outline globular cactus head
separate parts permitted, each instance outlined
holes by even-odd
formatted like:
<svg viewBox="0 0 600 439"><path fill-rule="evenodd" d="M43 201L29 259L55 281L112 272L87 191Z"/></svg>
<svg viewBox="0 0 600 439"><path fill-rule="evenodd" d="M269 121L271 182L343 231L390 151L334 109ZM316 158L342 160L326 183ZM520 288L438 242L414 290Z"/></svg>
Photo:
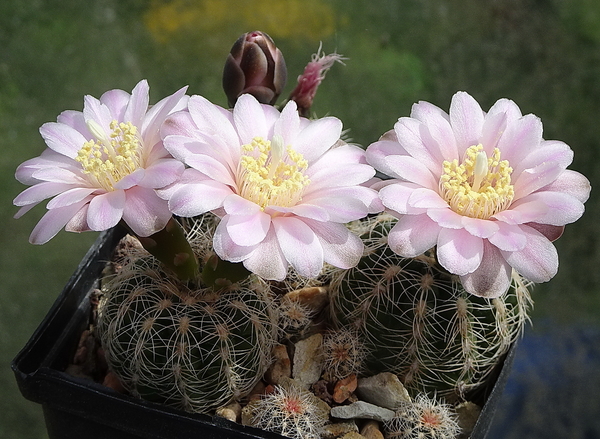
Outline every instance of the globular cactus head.
<svg viewBox="0 0 600 439"><path fill-rule="evenodd" d="M449 399L463 399L466 393L482 383L518 335L522 333L531 302L526 283L514 272L511 289L495 300L473 296L465 291L457 278L446 271L439 265L432 254L413 258L403 258L394 253L387 244L387 236L395 221L393 217L382 214L356 224L357 230L364 240L366 249L363 257L355 268L337 272L330 285L331 317L337 327L352 327L358 332L368 352L365 364L368 373L391 372L397 375L411 394L434 392Z"/></svg>
<svg viewBox="0 0 600 439"><path fill-rule="evenodd" d="M332 329L325 332L323 339L324 377L327 381L336 381L344 379L353 374L359 375L364 369L364 362L367 352L358 331L353 328L347 327L346 328Z"/></svg>
<svg viewBox="0 0 600 439"><path fill-rule="evenodd" d="M262 396L260 400L253 402L253 414L252 425L268 431L274 431L286 437L298 439L320 439L322 429L328 418L327 414L320 406L318 398L310 392L295 384L289 382L275 386L272 392Z"/></svg>
<svg viewBox="0 0 600 439"><path fill-rule="evenodd" d="M385 438L390 439L455 439L461 431L460 427L457 421L457 416L452 407L448 404L431 399L426 394L419 394L414 401L403 403L396 412L395 417L384 423Z"/></svg>
<svg viewBox="0 0 600 439"><path fill-rule="evenodd" d="M217 292L190 282L182 282L165 270L155 258L138 249L127 255L117 275L103 288L104 296L99 310L98 330L109 365L131 393L144 399L163 403L194 412L207 412L249 392L262 376L270 363L270 355L277 335L276 319L268 285L252 276L244 281ZM210 235L205 224L195 229L198 233L192 244L198 252L198 260L208 257L210 243L205 242Z"/></svg>

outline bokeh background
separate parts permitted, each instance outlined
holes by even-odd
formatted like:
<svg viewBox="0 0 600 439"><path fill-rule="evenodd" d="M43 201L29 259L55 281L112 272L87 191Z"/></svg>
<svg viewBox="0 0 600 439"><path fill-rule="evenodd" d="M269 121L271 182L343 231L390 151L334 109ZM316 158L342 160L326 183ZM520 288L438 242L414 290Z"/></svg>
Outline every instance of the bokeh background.
<svg viewBox="0 0 600 439"><path fill-rule="evenodd" d="M263 30L271 35L285 55L290 76L284 96L293 88L296 77L322 41L325 52L337 51L348 58L344 65L334 65L320 89L313 108L315 116L334 115L342 119L352 140L365 146L392 127L398 117L409 115L412 103L425 99L447 110L452 95L459 89L470 92L486 110L501 96L515 100L524 113L536 113L544 122L545 138L565 140L576 153L572 168L583 173L599 188L600 96L600 1L591 0L88 0L22 0L0 2L0 306L0 438L44 439L46 435L40 407L20 397L9 364L40 322L96 235L92 233L79 235L62 232L45 246L31 246L26 239L45 209L42 205L17 221L12 200L24 187L13 179L18 164L41 153L44 147L37 128L66 109L81 110L85 93L98 97L106 90L120 88L130 91L141 78L149 79L152 103L188 83L190 94L200 94L223 106L227 102L221 90L222 64L232 44L244 31ZM535 287L533 321L521 342L513 370L489 437L494 438L600 438L600 270L598 250L600 202L594 189L583 219L569 227L557 244L561 261L559 273L551 282Z"/></svg>

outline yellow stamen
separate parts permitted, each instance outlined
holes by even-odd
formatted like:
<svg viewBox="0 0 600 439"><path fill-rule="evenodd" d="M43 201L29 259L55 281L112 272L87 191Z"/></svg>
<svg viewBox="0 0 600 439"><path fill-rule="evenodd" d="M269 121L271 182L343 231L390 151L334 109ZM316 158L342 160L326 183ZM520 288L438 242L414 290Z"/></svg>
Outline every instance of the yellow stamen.
<svg viewBox="0 0 600 439"><path fill-rule="evenodd" d="M111 133L108 135L97 122L90 120L86 123L90 131L96 139L86 142L79 151L75 160L81 163L84 172L99 186L108 191L114 190L114 185L120 180L133 172L141 166L140 147L140 140L137 135L137 128L131 122L119 123L114 119L110 124Z"/></svg>
<svg viewBox="0 0 600 439"><path fill-rule="evenodd" d="M266 140L261 137L255 137L250 144L242 145L242 153L238 173L238 179L239 195L259 205L263 209L268 206L290 207L298 203L301 199L304 187L310 183L309 179L304 174L308 166L308 162L290 146L284 147L282 136L274 135L271 141Z"/></svg>
<svg viewBox="0 0 600 439"><path fill-rule="evenodd" d="M453 210L461 215L483 219L488 219L493 215L508 208L514 197L514 190L510 177L512 170L507 160L500 160L500 150L495 148L491 158L488 158L481 144L469 147L465 154L465 158L460 165L456 159L451 162L443 161L443 172L439 183L441 196L445 199Z"/></svg>

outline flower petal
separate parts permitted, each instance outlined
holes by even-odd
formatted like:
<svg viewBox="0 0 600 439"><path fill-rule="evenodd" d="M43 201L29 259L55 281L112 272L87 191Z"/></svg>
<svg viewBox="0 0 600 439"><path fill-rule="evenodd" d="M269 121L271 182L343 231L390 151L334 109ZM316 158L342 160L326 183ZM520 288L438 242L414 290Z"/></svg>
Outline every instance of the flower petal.
<svg viewBox="0 0 600 439"><path fill-rule="evenodd" d="M350 232L344 224L326 223L309 220L303 220L316 234L323 249L323 253L324 261L336 267L344 269L348 269L357 265L363 253L364 245L361 239Z"/></svg>
<svg viewBox="0 0 600 439"><path fill-rule="evenodd" d="M415 214L424 213L425 209L418 209L412 208L408 205L408 201L414 191L420 187L419 185L412 183L401 181L397 181L386 186L380 189L379 196L384 206L400 214L409 214L407 213Z"/></svg>
<svg viewBox="0 0 600 439"><path fill-rule="evenodd" d="M240 144L240 139L233 125L233 117L231 112L227 111L220 107L213 104L206 99L200 96L195 95L190 98L188 105L190 114L198 130L212 136L215 136L222 140L222 144L226 149L227 153L227 157L233 157L239 154Z"/></svg>
<svg viewBox="0 0 600 439"><path fill-rule="evenodd" d="M123 122L130 122L135 126L141 128L144 117L148 109L149 101L149 86L147 80L141 80L134 88L132 91L131 96L124 114Z"/></svg>
<svg viewBox="0 0 600 439"><path fill-rule="evenodd" d="M50 122L42 125L39 131L49 148L70 158L75 158L78 152L87 140L82 133L69 126L59 123Z"/></svg>
<svg viewBox="0 0 600 439"><path fill-rule="evenodd" d="M101 103L105 105L108 109L113 118L119 121L124 121L124 114L130 99L130 94L123 90L117 89L106 91L99 99Z"/></svg>
<svg viewBox="0 0 600 439"><path fill-rule="evenodd" d="M145 237L149 236L163 229L172 216L169 210L167 201L159 198L154 190L137 186L126 191L126 200L122 217L125 222L138 236Z"/></svg>
<svg viewBox="0 0 600 439"><path fill-rule="evenodd" d="M501 251L507 262L520 274L529 280L537 283L549 281L557 273L558 267L558 254L555 247L546 237L536 230L523 224L521 228L527 239L527 244L521 251L509 252Z"/></svg>
<svg viewBox="0 0 600 439"><path fill-rule="evenodd" d="M261 211L261 209L259 205L236 194L231 194L224 200L223 205L224 209L228 214L237 215L245 215L243 216L253 215Z"/></svg>
<svg viewBox="0 0 600 439"><path fill-rule="evenodd" d="M488 238L488 241L500 249L506 251L518 251L523 249L527 242L527 237L522 231L520 226L506 223L498 220L496 223L499 228L497 232Z"/></svg>
<svg viewBox="0 0 600 439"><path fill-rule="evenodd" d="M305 276L311 278L317 277L320 273L323 266L324 257L321 245L317 237L310 227L300 219L293 217L276 217L272 219L275 232L280 245L281 250L287 260L296 270L301 276Z"/></svg>
<svg viewBox="0 0 600 439"><path fill-rule="evenodd" d="M552 182L563 172L563 168L554 162L544 162L533 168L525 169L518 177L514 184L515 200L520 199L545 186Z"/></svg>
<svg viewBox="0 0 600 439"><path fill-rule="evenodd" d="M411 112L412 117L422 122L423 126L420 130L422 140L429 150L433 157L439 161L441 170L441 164L443 160L451 161L454 159L459 159L458 151L454 134L450 121L449 115L439 107L424 101L413 105Z"/></svg>
<svg viewBox="0 0 600 439"><path fill-rule="evenodd" d="M435 209L442 208L448 208L448 203L444 200L443 200L437 192L430 189L424 188L416 188L411 194L408 201L408 205L412 208L423 209L427 209L431 208Z"/></svg>
<svg viewBox="0 0 600 439"><path fill-rule="evenodd" d="M439 262L442 266L452 273L461 276L474 272L480 264L483 256L483 239L475 236L463 229L450 229L442 228L439 234L437 244L437 254Z"/></svg>
<svg viewBox="0 0 600 439"><path fill-rule="evenodd" d="M116 225L121 219L123 215L123 209L125 208L126 198L125 191L121 190L117 190L95 196L90 202L87 220L91 230L98 231L104 231Z"/></svg>
<svg viewBox="0 0 600 439"><path fill-rule="evenodd" d="M74 186L70 184L49 182L42 182L29 187L24 190L12 201L15 206L24 206L32 204L36 204L46 199L54 196L70 189Z"/></svg>
<svg viewBox="0 0 600 439"><path fill-rule="evenodd" d="M585 209L582 202L568 194L557 192L552 192L545 191L533 193L526 198L526 203L539 203L544 205L546 209L538 214L536 217L524 222L533 222L560 226L574 222L582 216ZM518 205L515 209L519 209L522 205Z"/></svg>
<svg viewBox="0 0 600 439"><path fill-rule="evenodd" d="M268 140L269 128L266 123L264 112L260 104L252 95L244 94L239 97L233 110L233 119L237 132L242 144L250 144L254 137L261 137Z"/></svg>
<svg viewBox="0 0 600 439"><path fill-rule="evenodd" d="M261 243L244 261L244 266L250 271L265 279L280 281L284 280L287 274L288 268L288 263L282 252L273 227L271 227L265 238Z"/></svg>
<svg viewBox="0 0 600 439"><path fill-rule="evenodd" d="M411 156L388 156L386 159L388 167L392 168L399 177L405 180L419 185L432 190L436 190L438 186L438 183L428 168L416 159Z"/></svg>
<svg viewBox="0 0 600 439"><path fill-rule="evenodd" d="M311 163L315 162L319 158L335 144L339 140L342 129L342 122L338 119L334 117L325 117L310 122L305 128L300 131L292 146L295 150L303 155L304 159Z"/></svg>
<svg viewBox="0 0 600 439"><path fill-rule="evenodd" d="M388 156L395 155L403 155L407 154L403 147L397 142L386 140L381 140L371 144L366 150L366 158L369 164L382 173L392 178L398 178L400 177L395 167L393 167L387 159Z"/></svg>
<svg viewBox="0 0 600 439"><path fill-rule="evenodd" d="M34 228L29 239L30 243L35 244L43 244L47 242L57 234L77 213L88 201L83 201L67 206L47 211Z"/></svg>
<svg viewBox="0 0 600 439"><path fill-rule="evenodd" d="M227 223L227 230L230 238L236 245L243 246L251 246L261 243L266 236L271 224L271 217L267 214L259 210L253 214L247 215L229 215L229 220Z"/></svg>
<svg viewBox="0 0 600 439"><path fill-rule="evenodd" d="M72 188L61 193L48 202L47 207L49 209L53 209L62 207L74 204L79 203L87 197L91 195L96 189L94 188Z"/></svg>
<svg viewBox="0 0 600 439"><path fill-rule="evenodd" d="M191 154L186 159L186 164L191 167L199 171L218 182L234 187L237 185L231 171L222 161L206 155L196 154Z"/></svg>
<svg viewBox="0 0 600 439"><path fill-rule="evenodd" d="M347 205L337 205L337 206L330 204L326 208L321 205L303 203L290 208L290 212L304 219L309 218L318 221L324 222L329 221L342 222L346 222L366 216L367 212L362 203L357 200L352 200L354 206L352 206L349 210L351 214L344 217L343 214L348 212L343 209L350 207ZM362 207L361 213L356 216L353 214L357 213L351 208L356 208L358 206L359 210ZM329 214L328 210L334 211L336 216L334 221ZM352 217L354 219L344 220L348 217Z"/></svg>
<svg viewBox="0 0 600 439"><path fill-rule="evenodd" d="M462 224L467 232L475 236L482 238L488 238L496 233L500 229L496 221L487 220L462 216Z"/></svg>
<svg viewBox="0 0 600 439"><path fill-rule="evenodd" d="M300 117L297 110L297 106L295 101L291 100L290 99L281 112L281 115L275 123L273 129L273 135L278 135L282 137L284 146L291 145L295 142L299 132L300 122Z"/></svg>
<svg viewBox="0 0 600 439"><path fill-rule="evenodd" d="M427 214L430 218L444 228L459 229L464 228L463 221L463 216L458 214L449 208L449 207L441 209L428 209Z"/></svg>
<svg viewBox="0 0 600 439"><path fill-rule="evenodd" d="M414 257L420 255L431 248L436 245L441 227L424 214L421 215L409 215L401 216L389 233L388 238L388 244L393 251L403 257Z"/></svg>
<svg viewBox="0 0 600 439"><path fill-rule="evenodd" d="M542 138L542 124L540 119L536 116L532 114L528 114L519 119L508 124L504 132L498 142L498 146L502 155L502 159L506 159L512 164L518 164L532 151L539 148Z"/></svg>
<svg viewBox="0 0 600 439"><path fill-rule="evenodd" d="M257 246L251 246L247 247L238 245L234 243L230 236L227 228L230 217L229 215L225 215L218 224L213 239L213 248L217 255L223 259L235 263L245 261L257 248ZM264 242L260 245L269 245ZM252 270L251 271L256 273L256 271Z"/></svg>
<svg viewBox="0 0 600 439"><path fill-rule="evenodd" d="M171 95L164 98L150 107L144 116L141 125L141 135L144 140L146 147L151 147L161 140L160 137L160 131L161 127L168 115L181 105L181 103L187 101L185 94L187 87L187 85ZM144 105L140 102L140 106Z"/></svg>
<svg viewBox="0 0 600 439"><path fill-rule="evenodd" d="M125 190L137 185L144 179L146 172L144 168L138 168L133 172L127 175L120 180L114 184L114 188L119 190Z"/></svg>
<svg viewBox="0 0 600 439"><path fill-rule="evenodd" d="M461 276L461 282L466 291L477 296L489 298L497 298L504 294L510 286L512 272L512 268L504 259L501 253L495 246L484 240L483 256L479 267L471 273Z"/></svg>
<svg viewBox="0 0 600 439"><path fill-rule="evenodd" d="M426 166L432 172L437 175L441 174L443 158L442 158L439 146L428 131L428 127L416 119L403 117L396 123L394 127L399 144L403 147L408 154ZM454 140L452 136L451 143Z"/></svg>
<svg viewBox="0 0 600 439"><path fill-rule="evenodd" d="M591 189L590 181L584 176L578 172L567 169L560 174L555 181L541 189L542 191L560 192L568 194L574 197L583 203L587 201L589 197Z"/></svg>
<svg viewBox="0 0 600 439"><path fill-rule="evenodd" d="M170 195L168 203L169 210L176 215L184 217L193 217L222 207L224 200L232 194L231 188L218 182L211 180L203 180L201 181L191 182L181 185Z"/></svg>
<svg viewBox="0 0 600 439"><path fill-rule="evenodd" d="M484 113L480 106L474 98L465 92L458 92L452 97L449 114L450 121L456 140L459 157L470 146L479 144L481 140L484 121Z"/></svg>
<svg viewBox="0 0 600 439"><path fill-rule="evenodd" d="M163 159L155 162L145 169L145 174L143 180L139 182L139 185L146 188L159 189L164 187L176 181L182 174L184 170L184 165L180 161L171 159Z"/></svg>

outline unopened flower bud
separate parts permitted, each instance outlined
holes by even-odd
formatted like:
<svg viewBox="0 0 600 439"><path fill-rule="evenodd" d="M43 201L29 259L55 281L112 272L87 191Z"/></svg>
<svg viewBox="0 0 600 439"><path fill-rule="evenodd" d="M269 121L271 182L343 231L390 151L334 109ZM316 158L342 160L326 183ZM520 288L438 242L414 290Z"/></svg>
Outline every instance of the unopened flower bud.
<svg viewBox="0 0 600 439"><path fill-rule="evenodd" d="M326 55L321 50L320 46L317 53L312 56L311 60L307 65L302 75L298 76L298 83L294 90L290 94L290 100L294 100L297 104L298 110L301 115L305 117L309 117L309 111L312 104L318 88L325 76L328 70L332 67L335 62L339 62L343 64L344 57L340 54L334 53Z"/></svg>
<svg viewBox="0 0 600 439"><path fill-rule="evenodd" d="M246 93L253 95L259 102L273 105L277 99L285 85L287 76L286 66L282 53L275 45L272 39L265 33L258 31L242 34L234 44L226 61L223 73L223 87L227 96L229 105L233 107L239 96Z"/></svg>

